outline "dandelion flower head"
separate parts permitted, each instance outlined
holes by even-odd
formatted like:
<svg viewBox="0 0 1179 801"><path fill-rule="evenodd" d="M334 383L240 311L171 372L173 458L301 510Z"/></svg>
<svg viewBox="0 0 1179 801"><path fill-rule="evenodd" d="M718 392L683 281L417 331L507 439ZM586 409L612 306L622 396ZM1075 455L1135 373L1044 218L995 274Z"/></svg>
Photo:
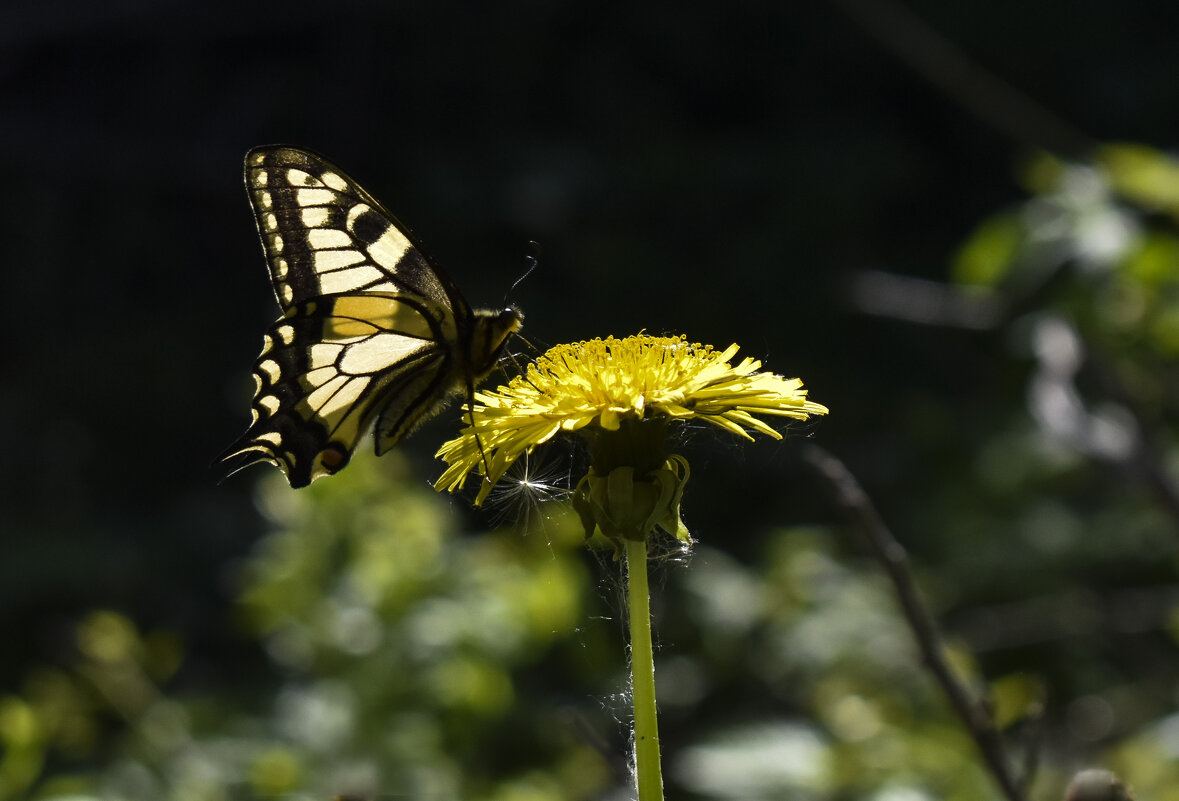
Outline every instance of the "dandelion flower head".
<svg viewBox="0 0 1179 801"><path fill-rule="evenodd" d="M756 415L802 419L828 413L827 407L809 400L801 380L760 371L761 362L747 357L735 365L731 363L739 348L734 344L719 352L709 345L689 342L685 336L659 337L640 334L623 338L611 337L555 346L528 366L525 373L493 391L475 393L473 421L456 438L444 444L437 454L449 465L436 484L437 489L453 491L462 487L468 475L477 470L487 475L475 502L481 503L501 476L519 457L562 432L617 432L627 421L700 419L749 440L753 431L781 440L782 435Z"/></svg>

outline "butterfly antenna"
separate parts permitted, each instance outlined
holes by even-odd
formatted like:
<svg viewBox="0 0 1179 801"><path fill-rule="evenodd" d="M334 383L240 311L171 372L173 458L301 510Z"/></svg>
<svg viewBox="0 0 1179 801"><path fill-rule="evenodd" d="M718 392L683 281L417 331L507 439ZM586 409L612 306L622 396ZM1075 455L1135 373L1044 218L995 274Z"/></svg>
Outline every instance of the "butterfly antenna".
<svg viewBox="0 0 1179 801"><path fill-rule="evenodd" d="M524 272L511 286L505 296L504 304L507 305L508 298L510 298L517 288L531 273L537 267L542 250L540 243L534 240L530 240L528 244L530 252L526 255L525 259L527 266Z"/></svg>
<svg viewBox="0 0 1179 801"><path fill-rule="evenodd" d="M538 352L537 345L521 333L517 331L513 335L522 342L523 342L527 349L534 353Z"/></svg>

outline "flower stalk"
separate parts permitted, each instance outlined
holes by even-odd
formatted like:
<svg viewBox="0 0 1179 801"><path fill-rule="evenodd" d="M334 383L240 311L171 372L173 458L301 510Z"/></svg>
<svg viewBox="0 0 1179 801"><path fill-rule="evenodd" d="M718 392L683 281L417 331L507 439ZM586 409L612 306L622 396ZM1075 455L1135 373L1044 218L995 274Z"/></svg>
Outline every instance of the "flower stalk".
<svg viewBox="0 0 1179 801"><path fill-rule="evenodd" d="M647 551L646 540L626 540L626 549L632 695L634 714L634 769L639 801L663 801L663 788L657 718L647 563Z"/></svg>
<svg viewBox="0 0 1179 801"><path fill-rule="evenodd" d="M612 337L556 346L527 367L526 373L494 391L476 393L468 410L470 423L458 437L444 444L436 454L450 465L435 485L438 490L459 490L472 473L483 477L475 502L478 506L512 464L559 434L574 435L587 444L590 466L570 496L588 538L599 532L626 561L634 722L633 760L638 801L663 801L663 790L655 690L649 588L647 577L648 537L660 529L690 547L692 539L680 516L681 500L690 472L687 459L668 450L670 425L699 420L751 441L755 432L781 440L782 434L761 418L803 420L828 413L827 407L809 400L801 380L760 371L761 363L748 357L733 365L738 346L732 345L722 351L683 338L639 335L618 339Z"/></svg>

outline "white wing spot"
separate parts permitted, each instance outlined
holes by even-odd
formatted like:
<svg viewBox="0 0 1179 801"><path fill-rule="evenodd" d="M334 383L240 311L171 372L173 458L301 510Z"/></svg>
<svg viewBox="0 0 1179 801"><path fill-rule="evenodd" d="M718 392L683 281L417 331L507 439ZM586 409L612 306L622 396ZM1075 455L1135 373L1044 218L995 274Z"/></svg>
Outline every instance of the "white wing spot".
<svg viewBox="0 0 1179 801"><path fill-rule="evenodd" d="M323 294L329 294L351 292L366 287L370 284L383 278L384 274L373 266L367 265L344 270L340 270L319 274L320 290Z"/></svg>
<svg viewBox="0 0 1179 801"><path fill-rule="evenodd" d="M305 208L309 207L330 205L336 202L338 195L329 189L317 188L314 189L302 188L296 190L296 203L301 207Z"/></svg>
<svg viewBox="0 0 1179 801"><path fill-rule="evenodd" d="M325 417L333 412L322 407L331 399L335 403L333 396L347 384L349 377L337 374L334 378L324 383L313 391L307 394L300 404L321 417Z"/></svg>
<svg viewBox="0 0 1179 801"><path fill-rule="evenodd" d="M294 328L290 325L282 325L274 331L278 336L284 345L291 345L294 339Z"/></svg>
<svg viewBox="0 0 1179 801"><path fill-rule="evenodd" d="M409 240L394 227L390 225L381 236L367 248L369 254L371 258L391 273L396 273L396 267L401 259L411 246Z"/></svg>
<svg viewBox="0 0 1179 801"><path fill-rule="evenodd" d="M322 183L312 175L302 170L291 168L286 172L287 183L291 186L295 187L304 186L322 186Z"/></svg>
<svg viewBox="0 0 1179 801"><path fill-rule="evenodd" d="M265 209L269 209L273 207L273 202L271 194L269 191L261 190L257 192L258 204Z"/></svg>
<svg viewBox="0 0 1179 801"><path fill-rule="evenodd" d="M271 243L271 248L274 252L278 253L282 252L284 245L283 237L279 234L273 234L270 239Z"/></svg>
<svg viewBox="0 0 1179 801"><path fill-rule="evenodd" d="M307 233L308 244L311 248L317 250L349 247L352 243L352 239L343 231L328 228L311 229Z"/></svg>
<svg viewBox="0 0 1179 801"><path fill-rule="evenodd" d="M342 376L325 384L307 397L307 403L328 425L332 429L344 418L354 410L354 405L370 382L369 378L348 378Z"/></svg>
<svg viewBox="0 0 1179 801"><path fill-rule="evenodd" d="M320 386L338 374L334 366L327 366L311 370L303 375L300 382L304 388L310 390Z"/></svg>
<svg viewBox="0 0 1179 801"><path fill-rule="evenodd" d="M259 187L265 187L268 183L268 173L264 170L257 170L254 175L254 184Z"/></svg>
<svg viewBox="0 0 1179 801"><path fill-rule="evenodd" d="M271 359L266 359L258 362L258 369L263 372L272 384L277 382L281 376L281 369L278 363Z"/></svg>
<svg viewBox="0 0 1179 801"><path fill-rule="evenodd" d="M324 384L307 396L303 404L327 421L330 427L337 419L346 415L369 382L368 378L357 378L340 375ZM330 402L332 408L326 408Z"/></svg>
<svg viewBox="0 0 1179 801"><path fill-rule="evenodd" d="M274 266L274 275L276 279L281 280L285 279L287 277L289 270L289 266L287 260L282 257L276 257L273 262Z"/></svg>
<svg viewBox="0 0 1179 801"><path fill-rule="evenodd" d="M294 300L294 293L292 287L286 283L281 284L280 293L284 303L289 304Z"/></svg>
<svg viewBox="0 0 1179 801"><path fill-rule="evenodd" d="M317 228L322 226L327 222L329 214L328 209L324 207L311 207L302 209L301 216L303 224L309 228Z"/></svg>
<svg viewBox="0 0 1179 801"><path fill-rule="evenodd" d="M386 369L411 356L423 347L423 340L416 338L390 333L371 336L366 340L354 344L349 347L340 363L340 369L350 374L372 374Z"/></svg>
<svg viewBox="0 0 1179 801"><path fill-rule="evenodd" d="M258 398L256 405L264 410L268 416L272 416L280 407L280 402L278 398L272 395L266 395Z"/></svg>
<svg viewBox="0 0 1179 801"><path fill-rule="evenodd" d="M331 188L342 192L348 189L348 183L339 175L330 171L326 171L319 176L324 184Z"/></svg>
<svg viewBox="0 0 1179 801"><path fill-rule="evenodd" d="M270 230L277 230L278 224L276 215L272 213L266 213L264 217L266 227Z"/></svg>
<svg viewBox="0 0 1179 801"><path fill-rule="evenodd" d="M312 369L317 369L323 367L334 366L339 355L343 347L337 344L317 343L311 346L309 350L310 361Z"/></svg>
<svg viewBox="0 0 1179 801"><path fill-rule="evenodd" d="M365 261L367 256L356 250L344 249L346 250L336 250L316 251L312 254L313 260L313 266L316 273L323 273L346 268Z"/></svg>

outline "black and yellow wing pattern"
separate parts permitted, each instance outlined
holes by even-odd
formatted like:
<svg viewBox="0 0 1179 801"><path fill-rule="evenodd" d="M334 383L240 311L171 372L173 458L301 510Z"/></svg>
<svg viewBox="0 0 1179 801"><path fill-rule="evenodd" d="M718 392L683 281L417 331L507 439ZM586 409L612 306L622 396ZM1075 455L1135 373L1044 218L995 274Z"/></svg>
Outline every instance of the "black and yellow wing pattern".
<svg viewBox="0 0 1179 801"><path fill-rule="evenodd" d="M343 469L361 438L375 424L376 452L384 453L457 394L473 392L475 384L493 368L510 335L521 328L523 317L519 309L472 310L448 276L427 256L400 222L344 172L314 153L284 145L251 149L245 160L245 180L282 316L267 331L254 371L257 387L252 403L253 423L219 459L230 474L256 462L272 462L283 470L293 488Z"/></svg>

